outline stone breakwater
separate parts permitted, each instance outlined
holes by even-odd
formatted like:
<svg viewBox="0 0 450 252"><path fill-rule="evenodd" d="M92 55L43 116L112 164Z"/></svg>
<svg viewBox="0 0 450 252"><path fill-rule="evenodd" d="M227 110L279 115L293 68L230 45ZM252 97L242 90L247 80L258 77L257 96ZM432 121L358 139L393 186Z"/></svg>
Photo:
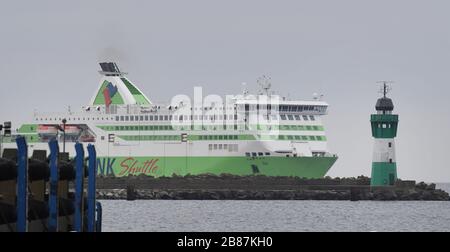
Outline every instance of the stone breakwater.
<svg viewBox="0 0 450 252"><path fill-rule="evenodd" d="M130 200L139 199L190 200L416 200L445 201L450 200L449 194L442 190L436 189L434 184L417 183L413 181L397 181L394 186L386 187L370 187L370 179L362 176L355 178L334 178L312 179L285 177L248 176L243 177L228 175L215 176L211 175L157 178L142 176L134 176L118 178L110 177L103 177L97 179L97 199L115 199Z"/></svg>

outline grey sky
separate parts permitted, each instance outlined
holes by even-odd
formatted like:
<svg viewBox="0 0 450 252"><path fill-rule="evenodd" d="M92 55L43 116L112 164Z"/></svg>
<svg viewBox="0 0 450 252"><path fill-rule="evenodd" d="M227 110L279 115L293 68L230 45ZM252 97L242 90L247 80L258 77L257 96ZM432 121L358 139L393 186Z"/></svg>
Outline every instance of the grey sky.
<svg viewBox="0 0 450 252"><path fill-rule="evenodd" d="M293 98L309 99L314 92L323 93L330 104L329 114L325 120L330 149L341 157L330 171L329 176L345 176L370 175L373 142L370 132L369 116L379 95L376 80L395 80L390 96L394 99L395 110L400 116L399 130L396 147L399 178L429 181L450 181L449 151L450 131L450 26L450 1L414 1L410 0L346 1L246 1L242 0L210 1L9 1L2 0L0 11L0 88L0 121L12 120L16 126L30 119L34 108L41 112L64 111L70 104L73 111L88 103L98 84L98 60L118 60L119 67L129 73L129 77L154 101L167 101L175 94L192 94L194 85L203 85L205 93L226 94L241 92L241 81L256 88L255 79L264 74L271 76L274 89Z"/></svg>

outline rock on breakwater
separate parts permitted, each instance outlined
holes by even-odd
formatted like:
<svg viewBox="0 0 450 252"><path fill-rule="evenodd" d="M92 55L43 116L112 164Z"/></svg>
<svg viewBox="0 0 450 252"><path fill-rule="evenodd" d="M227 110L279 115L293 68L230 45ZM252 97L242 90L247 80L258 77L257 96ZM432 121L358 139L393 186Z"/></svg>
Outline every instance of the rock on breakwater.
<svg viewBox="0 0 450 252"><path fill-rule="evenodd" d="M134 176L118 178L110 177L98 178L97 195L98 199L157 199L180 200L430 200L439 201L450 200L449 194L443 190L435 189L435 185L421 182L417 184L413 181L398 181L393 187L370 187L370 179L363 176L355 178L336 178L310 179L287 177L245 176L223 175L219 176L211 175L200 175L198 176L180 176L157 178L145 176Z"/></svg>

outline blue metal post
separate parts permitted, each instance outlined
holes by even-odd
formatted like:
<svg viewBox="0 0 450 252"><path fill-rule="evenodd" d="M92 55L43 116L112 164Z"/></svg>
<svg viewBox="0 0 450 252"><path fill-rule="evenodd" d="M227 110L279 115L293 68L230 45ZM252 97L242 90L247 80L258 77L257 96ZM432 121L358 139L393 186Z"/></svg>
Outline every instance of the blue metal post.
<svg viewBox="0 0 450 252"><path fill-rule="evenodd" d="M50 153L50 178L49 201L49 207L48 230L50 232L58 232L58 189L59 173L58 169L59 149L58 141L56 139L52 139L49 143Z"/></svg>
<svg viewBox="0 0 450 252"><path fill-rule="evenodd" d="M87 217L87 224L88 232L94 232L95 230L95 213L96 185L97 165L96 161L97 161L95 148L93 145L89 144L87 148L89 154L88 173L88 205L87 212L88 210Z"/></svg>
<svg viewBox="0 0 450 252"><path fill-rule="evenodd" d="M98 232L101 232L102 226L102 207L100 202L96 202L96 214L97 212L96 219L96 230L94 231Z"/></svg>
<svg viewBox="0 0 450 252"><path fill-rule="evenodd" d="M76 153L76 167L75 190L75 205L74 226L74 230L78 232L82 232L83 222L83 210L84 210L82 202L83 202L83 198L84 190L83 186L84 182L84 151L82 143L76 143L75 147Z"/></svg>
<svg viewBox="0 0 450 252"><path fill-rule="evenodd" d="M27 222L28 222L27 218L28 208L28 194L27 190L28 184L28 155L27 144L25 138L20 136L16 139L16 143L18 147L18 159L17 182L17 219L16 228L17 232L27 232L28 230Z"/></svg>

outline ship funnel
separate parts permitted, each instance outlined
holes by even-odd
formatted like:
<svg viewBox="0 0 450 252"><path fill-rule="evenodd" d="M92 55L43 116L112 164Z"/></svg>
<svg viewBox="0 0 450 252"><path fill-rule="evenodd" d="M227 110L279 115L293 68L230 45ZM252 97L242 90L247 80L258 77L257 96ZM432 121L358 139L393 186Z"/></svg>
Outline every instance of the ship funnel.
<svg viewBox="0 0 450 252"><path fill-rule="evenodd" d="M97 106L106 106L107 109L111 105L150 105L151 103L147 96L124 75L127 73L121 72L119 68L115 62L100 62L99 64L102 70L98 72L102 75L97 91L91 99L89 106L92 106L92 110L99 110Z"/></svg>

